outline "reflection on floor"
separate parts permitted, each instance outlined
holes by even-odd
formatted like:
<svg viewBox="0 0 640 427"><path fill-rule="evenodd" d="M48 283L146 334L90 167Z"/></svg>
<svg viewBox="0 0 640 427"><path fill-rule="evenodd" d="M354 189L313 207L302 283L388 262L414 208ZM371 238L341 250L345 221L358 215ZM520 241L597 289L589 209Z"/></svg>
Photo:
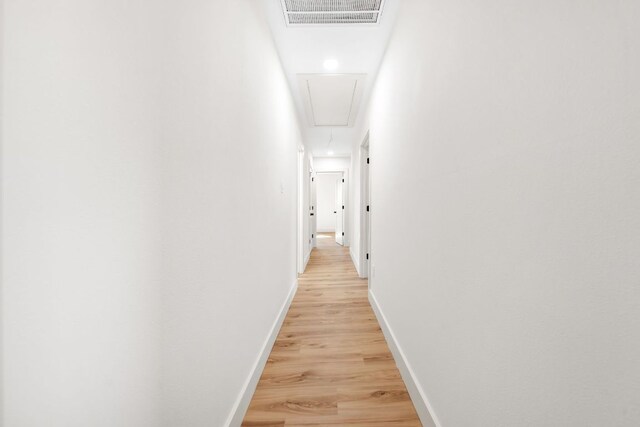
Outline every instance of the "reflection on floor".
<svg viewBox="0 0 640 427"><path fill-rule="evenodd" d="M243 422L243 426L379 426L421 426L419 420L367 298L367 281L359 278L351 261L348 249L336 244L333 233L318 233L317 248L313 250L307 269L299 280L299 288L275 344Z"/></svg>

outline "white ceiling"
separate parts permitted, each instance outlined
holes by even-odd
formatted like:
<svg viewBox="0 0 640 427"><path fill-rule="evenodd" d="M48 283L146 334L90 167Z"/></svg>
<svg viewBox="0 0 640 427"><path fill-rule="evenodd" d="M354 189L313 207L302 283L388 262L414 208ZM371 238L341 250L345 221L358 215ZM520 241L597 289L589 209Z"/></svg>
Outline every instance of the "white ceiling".
<svg viewBox="0 0 640 427"><path fill-rule="evenodd" d="M306 125L312 125L316 127L344 127L353 126L358 115L364 85L366 80L366 75L360 74L299 74L298 79L300 92L305 108L307 120Z"/></svg>
<svg viewBox="0 0 640 427"><path fill-rule="evenodd" d="M315 156L327 156L330 149L337 156L351 155L351 143L360 136L357 132L370 91L387 44L395 16L398 0L386 0L379 24L323 25L294 27L287 26L283 12L281 0L262 0L267 17L300 117L305 145ZM324 70L323 64L326 59L338 60L338 69L331 71ZM308 75L321 75L334 78L314 79ZM355 74L360 76L338 76L344 74ZM325 126L327 124L342 124L342 126ZM309 85L305 84L305 79L310 81ZM329 147L331 133L333 138ZM348 116L348 107L352 116ZM309 114L311 105L313 112ZM353 96L359 89L360 93ZM348 104L353 100L353 105Z"/></svg>

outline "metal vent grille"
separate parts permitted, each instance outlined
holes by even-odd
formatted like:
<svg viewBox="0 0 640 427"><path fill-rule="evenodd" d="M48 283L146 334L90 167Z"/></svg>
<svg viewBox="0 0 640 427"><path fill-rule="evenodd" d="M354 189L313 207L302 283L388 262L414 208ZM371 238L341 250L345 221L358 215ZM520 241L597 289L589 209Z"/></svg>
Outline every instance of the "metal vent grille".
<svg viewBox="0 0 640 427"><path fill-rule="evenodd" d="M344 24L375 24L379 22L382 6L384 0L282 0L282 3L287 24L292 25Z"/></svg>

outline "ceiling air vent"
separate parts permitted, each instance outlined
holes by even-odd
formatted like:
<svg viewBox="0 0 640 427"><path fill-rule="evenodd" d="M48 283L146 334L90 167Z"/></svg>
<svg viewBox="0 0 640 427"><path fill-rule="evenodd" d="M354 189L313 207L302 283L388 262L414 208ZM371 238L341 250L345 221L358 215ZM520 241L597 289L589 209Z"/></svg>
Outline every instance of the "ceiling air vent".
<svg viewBox="0 0 640 427"><path fill-rule="evenodd" d="M332 25L341 24L378 24L384 0L281 0L287 24L291 26L306 25L317 25L328 24Z"/></svg>

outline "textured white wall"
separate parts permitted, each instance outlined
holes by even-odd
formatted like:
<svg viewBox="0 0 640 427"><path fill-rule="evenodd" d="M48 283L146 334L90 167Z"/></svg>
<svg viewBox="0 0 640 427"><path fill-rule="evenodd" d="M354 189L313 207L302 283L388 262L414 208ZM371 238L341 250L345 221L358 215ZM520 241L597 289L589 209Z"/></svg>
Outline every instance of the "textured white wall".
<svg viewBox="0 0 640 427"><path fill-rule="evenodd" d="M293 103L270 35L256 2L251 0L227 1L194 0L174 3L178 14L170 19L167 44L168 86L164 103L167 107L165 129L163 222L164 226L163 373L163 426L222 426L248 375L279 311L296 279L296 192L297 150L300 140Z"/></svg>
<svg viewBox="0 0 640 427"><path fill-rule="evenodd" d="M159 426L160 420L160 329L159 275L161 230L158 206L160 202L159 91L157 67L160 58L156 36L165 31L151 0L126 3L91 0L46 1L6 0L1 28L4 34L2 204L4 366L2 376L5 412L2 426L9 427Z"/></svg>
<svg viewBox="0 0 640 427"><path fill-rule="evenodd" d="M373 194L373 290L443 427L484 426L640 426L640 193L640 3L634 0L538 1L404 0L377 82L370 115Z"/></svg>

